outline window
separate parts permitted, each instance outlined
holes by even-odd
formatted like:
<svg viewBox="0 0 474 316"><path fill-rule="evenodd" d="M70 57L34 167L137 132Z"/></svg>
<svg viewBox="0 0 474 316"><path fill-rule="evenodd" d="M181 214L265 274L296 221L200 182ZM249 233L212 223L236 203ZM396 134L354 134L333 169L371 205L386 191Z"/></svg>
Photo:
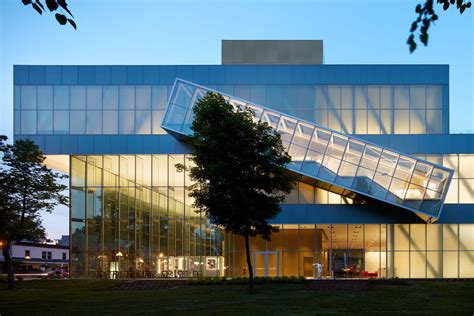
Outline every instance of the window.
<svg viewBox="0 0 474 316"><path fill-rule="evenodd" d="M52 252L47 252L47 259L50 260L52 259Z"/></svg>
<svg viewBox="0 0 474 316"><path fill-rule="evenodd" d="M67 260L67 256L66 252L63 252L62 255L62 260Z"/></svg>
<svg viewBox="0 0 474 316"><path fill-rule="evenodd" d="M24 255L25 259L30 259L30 250L25 250L25 254Z"/></svg>
<svg viewBox="0 0 474 316"><path fill-rule="evenodd" d="M47 256L45 251L42 251L42 259L45 260L46 260Z"/></svg>

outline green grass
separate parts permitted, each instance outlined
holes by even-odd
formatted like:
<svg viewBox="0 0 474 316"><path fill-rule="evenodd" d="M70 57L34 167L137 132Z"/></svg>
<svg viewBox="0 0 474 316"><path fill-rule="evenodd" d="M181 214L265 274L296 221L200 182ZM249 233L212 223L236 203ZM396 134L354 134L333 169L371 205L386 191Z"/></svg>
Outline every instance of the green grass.
<svg viewBox="0 0 474 316"><path fill-rule="evenodd" d="M409 285L389 285L375 284L371 290L355 291L346 290L305 291L302 284L260 284L255 286L254 294L249 295L247 285L190 285L161 290L116 291L109 288L113 285L123 281L109 280L38 280L17 282L15 290L11 291L6 290L6 284L0 284L0 315L62 314L90 315L101 314L181 314L236 314L240 315L251 314L278 314L282 315L301 314L327 314L331 313L352 314L405 314L409 313L420 314L459 314L474 315L474 282L455 282L409 281Z"/></svg>

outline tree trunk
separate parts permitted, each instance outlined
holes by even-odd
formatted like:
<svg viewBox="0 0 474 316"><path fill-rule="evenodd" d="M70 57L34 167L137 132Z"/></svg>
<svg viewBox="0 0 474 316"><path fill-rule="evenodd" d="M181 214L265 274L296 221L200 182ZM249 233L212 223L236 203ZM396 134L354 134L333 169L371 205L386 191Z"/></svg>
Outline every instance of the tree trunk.
<svg viewBox="0 0 474 316"><path fill-rule="evenodd" d="M14 281L13 264L10 252L11 244L12 244L11 240L8 240L2 247L3 254L5 261L6 269L8 280L8 289L12 290L14 286Z"/></svg>
<svg viewBox="0 0 474 316"><path fill-rule="evenodd" d="M253 271L251 261L250 253L249 236L247 232L244 236L245 237L246 255L247 263L249 274L249 279L250 293L252 293L253 287Z"/></svg>

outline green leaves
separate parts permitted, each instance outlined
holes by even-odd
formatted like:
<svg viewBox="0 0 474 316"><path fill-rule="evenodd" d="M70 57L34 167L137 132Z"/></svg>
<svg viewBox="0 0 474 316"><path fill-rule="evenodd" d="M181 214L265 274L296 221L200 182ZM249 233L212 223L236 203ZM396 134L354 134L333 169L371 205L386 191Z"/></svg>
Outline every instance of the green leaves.
<svg viewBox="0 0 474 316"><path fill-rule="evenodd" d="M65 25L69 22L70 25L77 31L77 27L76 22L71 18L75 18L69 9L66 0L45 0L46 6L50 12L54 12L59 10L63 12L65 11L69 17L64 14L59 12L55 13L55 18L60 25ZM32 5L33 9L41 15L45 9L43 4L42 4L41 0L35 0L34 2L31 0L21 0L24 5Z"/></svg>
<svg viewBox="0 0 474 316"><path fill-rule="evenodd" d="M428 33L431 23L437 21L439 18L435 12L433 6L433 0L425 0L424 4L418 4L415 8L415 12L417 16L416 20L411 24L409 38L407 39L407 43L409 46L409 50L412 54L417 48L415 33L419 29L418 39L426 46L428 45L429 34ZM443 10L447 10L450 6L456 4L456 7L459 11L461 15L466 9L471 7L471 1L467 0L437 0L437 3L443 5ZM419 28L418 27L421 22L421 27Z"/></svg>

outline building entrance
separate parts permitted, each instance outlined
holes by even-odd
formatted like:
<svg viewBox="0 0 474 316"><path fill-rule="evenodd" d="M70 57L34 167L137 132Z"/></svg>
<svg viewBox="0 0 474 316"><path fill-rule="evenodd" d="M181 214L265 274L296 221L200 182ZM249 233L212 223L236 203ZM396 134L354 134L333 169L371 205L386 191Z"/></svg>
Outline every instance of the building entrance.
<svg viewBox="0 0 474 316"><path fill-rule="evenodd" d="M274 277L279 276L279 251L255 251L254 254L254 275L260 277Z"/></svg>

